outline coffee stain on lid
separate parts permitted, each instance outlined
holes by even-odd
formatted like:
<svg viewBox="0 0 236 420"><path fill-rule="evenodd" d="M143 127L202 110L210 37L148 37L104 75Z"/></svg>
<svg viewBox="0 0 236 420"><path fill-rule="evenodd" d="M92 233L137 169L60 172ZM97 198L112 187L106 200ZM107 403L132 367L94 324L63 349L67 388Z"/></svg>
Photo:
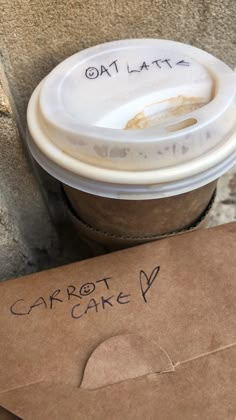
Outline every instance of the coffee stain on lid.
<svg viewBox="0 0 236 420"><path fill-rule="evenodd" d="M167 121L172 118L178 116L186 114L200 108L208 103L203 98L199 97L191 97L180 96L166 100L165 100L152 103L144 107L144 109L136 114L131 119L130 118L123 129L142 129L150 127L161 123ZM164 105L165 109L162 109Z"/></svg>

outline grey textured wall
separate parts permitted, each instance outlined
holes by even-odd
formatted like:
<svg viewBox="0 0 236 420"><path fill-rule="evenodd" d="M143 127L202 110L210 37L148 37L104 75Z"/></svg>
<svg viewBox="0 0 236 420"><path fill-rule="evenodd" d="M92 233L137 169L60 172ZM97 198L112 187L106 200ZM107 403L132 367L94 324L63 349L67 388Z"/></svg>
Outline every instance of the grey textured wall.
<svg viewBox="0 0 236 420"><path fill-rule="evenodd" d="M0 198L0 279L73 260L87 254L78 240L71 244L71 227L65 218L58 185L48 176L41 172L39 183L32 174L33 168L24 149L25 113L28 100L35 86L56 64L78 50L103 42L116 39L135 37L157 37L186 42L204 49L214 54L233 67L236 63L236 2L231 0L162 0L89 0L85 1L71 0L0 0L1 20L1 35L0 54L3 91L0 95L0 114L1 134L0 149L1 153L0 174L1 179ZM47 207L48 203L56 226L51 222ZM46 197L44 203L41 192L41 185ZM7 98L12 105L6 109ZM232 214L227 220L236 216L233 209ZM233 171L229 178L228 183L234 175Z"/></svg>
<svg viewBox="0 0 236 420"><path fill-rule="evenodd" d="M28 99L35 85L60 61L79 50L103 42L122 38L139 37L157 37L186 42L207 50L231 65L236 64L236 2L231 0L123 0L43 0L15 0L7 1L1 0L2 4L3 24L3 39L2 54L7 73L10 86L14 93L14 99L24 121L25 110Z"/></svg>

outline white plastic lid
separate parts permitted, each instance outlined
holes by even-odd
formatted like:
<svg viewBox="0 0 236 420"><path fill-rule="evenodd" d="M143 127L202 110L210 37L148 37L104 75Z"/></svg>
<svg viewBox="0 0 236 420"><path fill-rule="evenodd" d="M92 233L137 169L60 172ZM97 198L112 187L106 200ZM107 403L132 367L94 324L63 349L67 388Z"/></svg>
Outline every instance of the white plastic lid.
<svg viewBox="0 0 236 420"><path fill-rule="evenodd" d="M30 148L37 161L50 173L61 181L74 187L93 194L116 198L135 199L149 199L179 194L200 187L219 177L236 162L236 76L228 66L208 53L188 45L171 41L152 39L138 39L111 42L81 51L58 65L41 83L34 92L29 102L27 118L29 133L28 139Z"/></svg>

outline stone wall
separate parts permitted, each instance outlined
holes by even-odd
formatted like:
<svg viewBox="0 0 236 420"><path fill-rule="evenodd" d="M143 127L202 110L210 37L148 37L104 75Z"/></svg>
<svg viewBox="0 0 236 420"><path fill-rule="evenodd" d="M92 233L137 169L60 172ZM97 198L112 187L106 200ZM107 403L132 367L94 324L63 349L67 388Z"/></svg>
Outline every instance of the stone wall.
<svg viewBox="0 0 236 420"><path fill-rule="evenodd" d="M65 58L82 49L106 41L134 37L154 37L177 40L197 46L214 54L233 67L236 63L236 2L229 0L135 0L79 0L0 0L1 30L0 58L1 62L0 72L2 81L0 95L0 149L1 153L0 170L1 185L0 190L0 278L7 278L87 256L79 239L71 240L74 235L69 222L65 216L58 183L42 171L29 159L25 146L25 118L27 102L33 90L40 80L57 64ZM236 217L231 197L231 204L218 203L217 212L222 211L223 206L231 205L230 216L219 220L230 220ZM217 223L216 212L211 223ZM229 181L234 178L234 172L231 172Z"/></svg>

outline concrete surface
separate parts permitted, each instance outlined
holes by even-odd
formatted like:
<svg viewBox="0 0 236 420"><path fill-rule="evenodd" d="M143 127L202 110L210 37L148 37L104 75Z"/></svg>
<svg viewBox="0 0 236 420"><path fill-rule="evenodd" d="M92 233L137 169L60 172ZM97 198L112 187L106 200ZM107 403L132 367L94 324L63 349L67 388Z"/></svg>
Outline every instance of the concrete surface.
<svg viewBox="0 0 236 420"><path fill-rule="evenodd" d="M0 279L7 278L82 258L88 253L79 239L74 237L73 229L65 216L58 183L32 163L27 156L25 145L25 116L27 102L35 86L55 65L68 56L81 49L103 42L115 39L134 37L157 37L186 42L207 50L220 58L233 67L236 63L236 2L229 0L198 0L119 0L67 0L0 0L1 25L0 58L2 65L0 72L3 88L0 98L0 148L1 152L0 173L1 182L0 191ZM211 225L235 220L236 171L232 171L220 181L217 198L210 221Z"/></svg>
<svg viewBox="0 0 236 420"><path fill-rule="evenodd" d="M232 221L236 221L236 167L230 171L226 174L219 180L217 192L216 199L211 212L210 217L208 224L209 227L214 226L219 224L223 224Z"/></svg>
<svg viewBox="0 0 236 420"><path fill-rule="evenodd" d="M2 70L1 75L2 82L0 88L0 116L1 132L0 151L1 155L0 166L1 181L0 194L0 273L2 278L14 276L27 273L37 269L40 264L43 267L47 266L50 256L54 257L56 253L56 247L53 246L57 239L55 231L48 212L43 201L36 179L33 174L30 166L13 117L11 107L8 99L9 93L6 80Z"/></svg>
<svg viewBox="0 0 236 420"><path fill-rule="evenodd" d="M8 279L72 261L85 257L88 251L84 244L77 238L73 238L74 229L64 215L64 209L63 202L59 201L56 193L53 201L53 190L51 186L51 201L57 209L57 227L56 227L43 197L41 187L45 181L43 172L41 171L40 183L33 172L33 163L20 137L10 103L10 94L6 78L2 67L0 67L0 168L0 188L0 279Z"/></svg>
<svg viewBox="0 0 236 420"><path fill-rule="evenodd" d="M106 41L134 37L157 37L182 41L204 49L214 54L233 67L236 63L236 2L229 0L165 0L66 0L0 0L2 15L2 36L3 40L1 48L2 58L17 109L24 124L26 106L30 95L37 84L55 65L70 55L84 48Z"/></svg>

